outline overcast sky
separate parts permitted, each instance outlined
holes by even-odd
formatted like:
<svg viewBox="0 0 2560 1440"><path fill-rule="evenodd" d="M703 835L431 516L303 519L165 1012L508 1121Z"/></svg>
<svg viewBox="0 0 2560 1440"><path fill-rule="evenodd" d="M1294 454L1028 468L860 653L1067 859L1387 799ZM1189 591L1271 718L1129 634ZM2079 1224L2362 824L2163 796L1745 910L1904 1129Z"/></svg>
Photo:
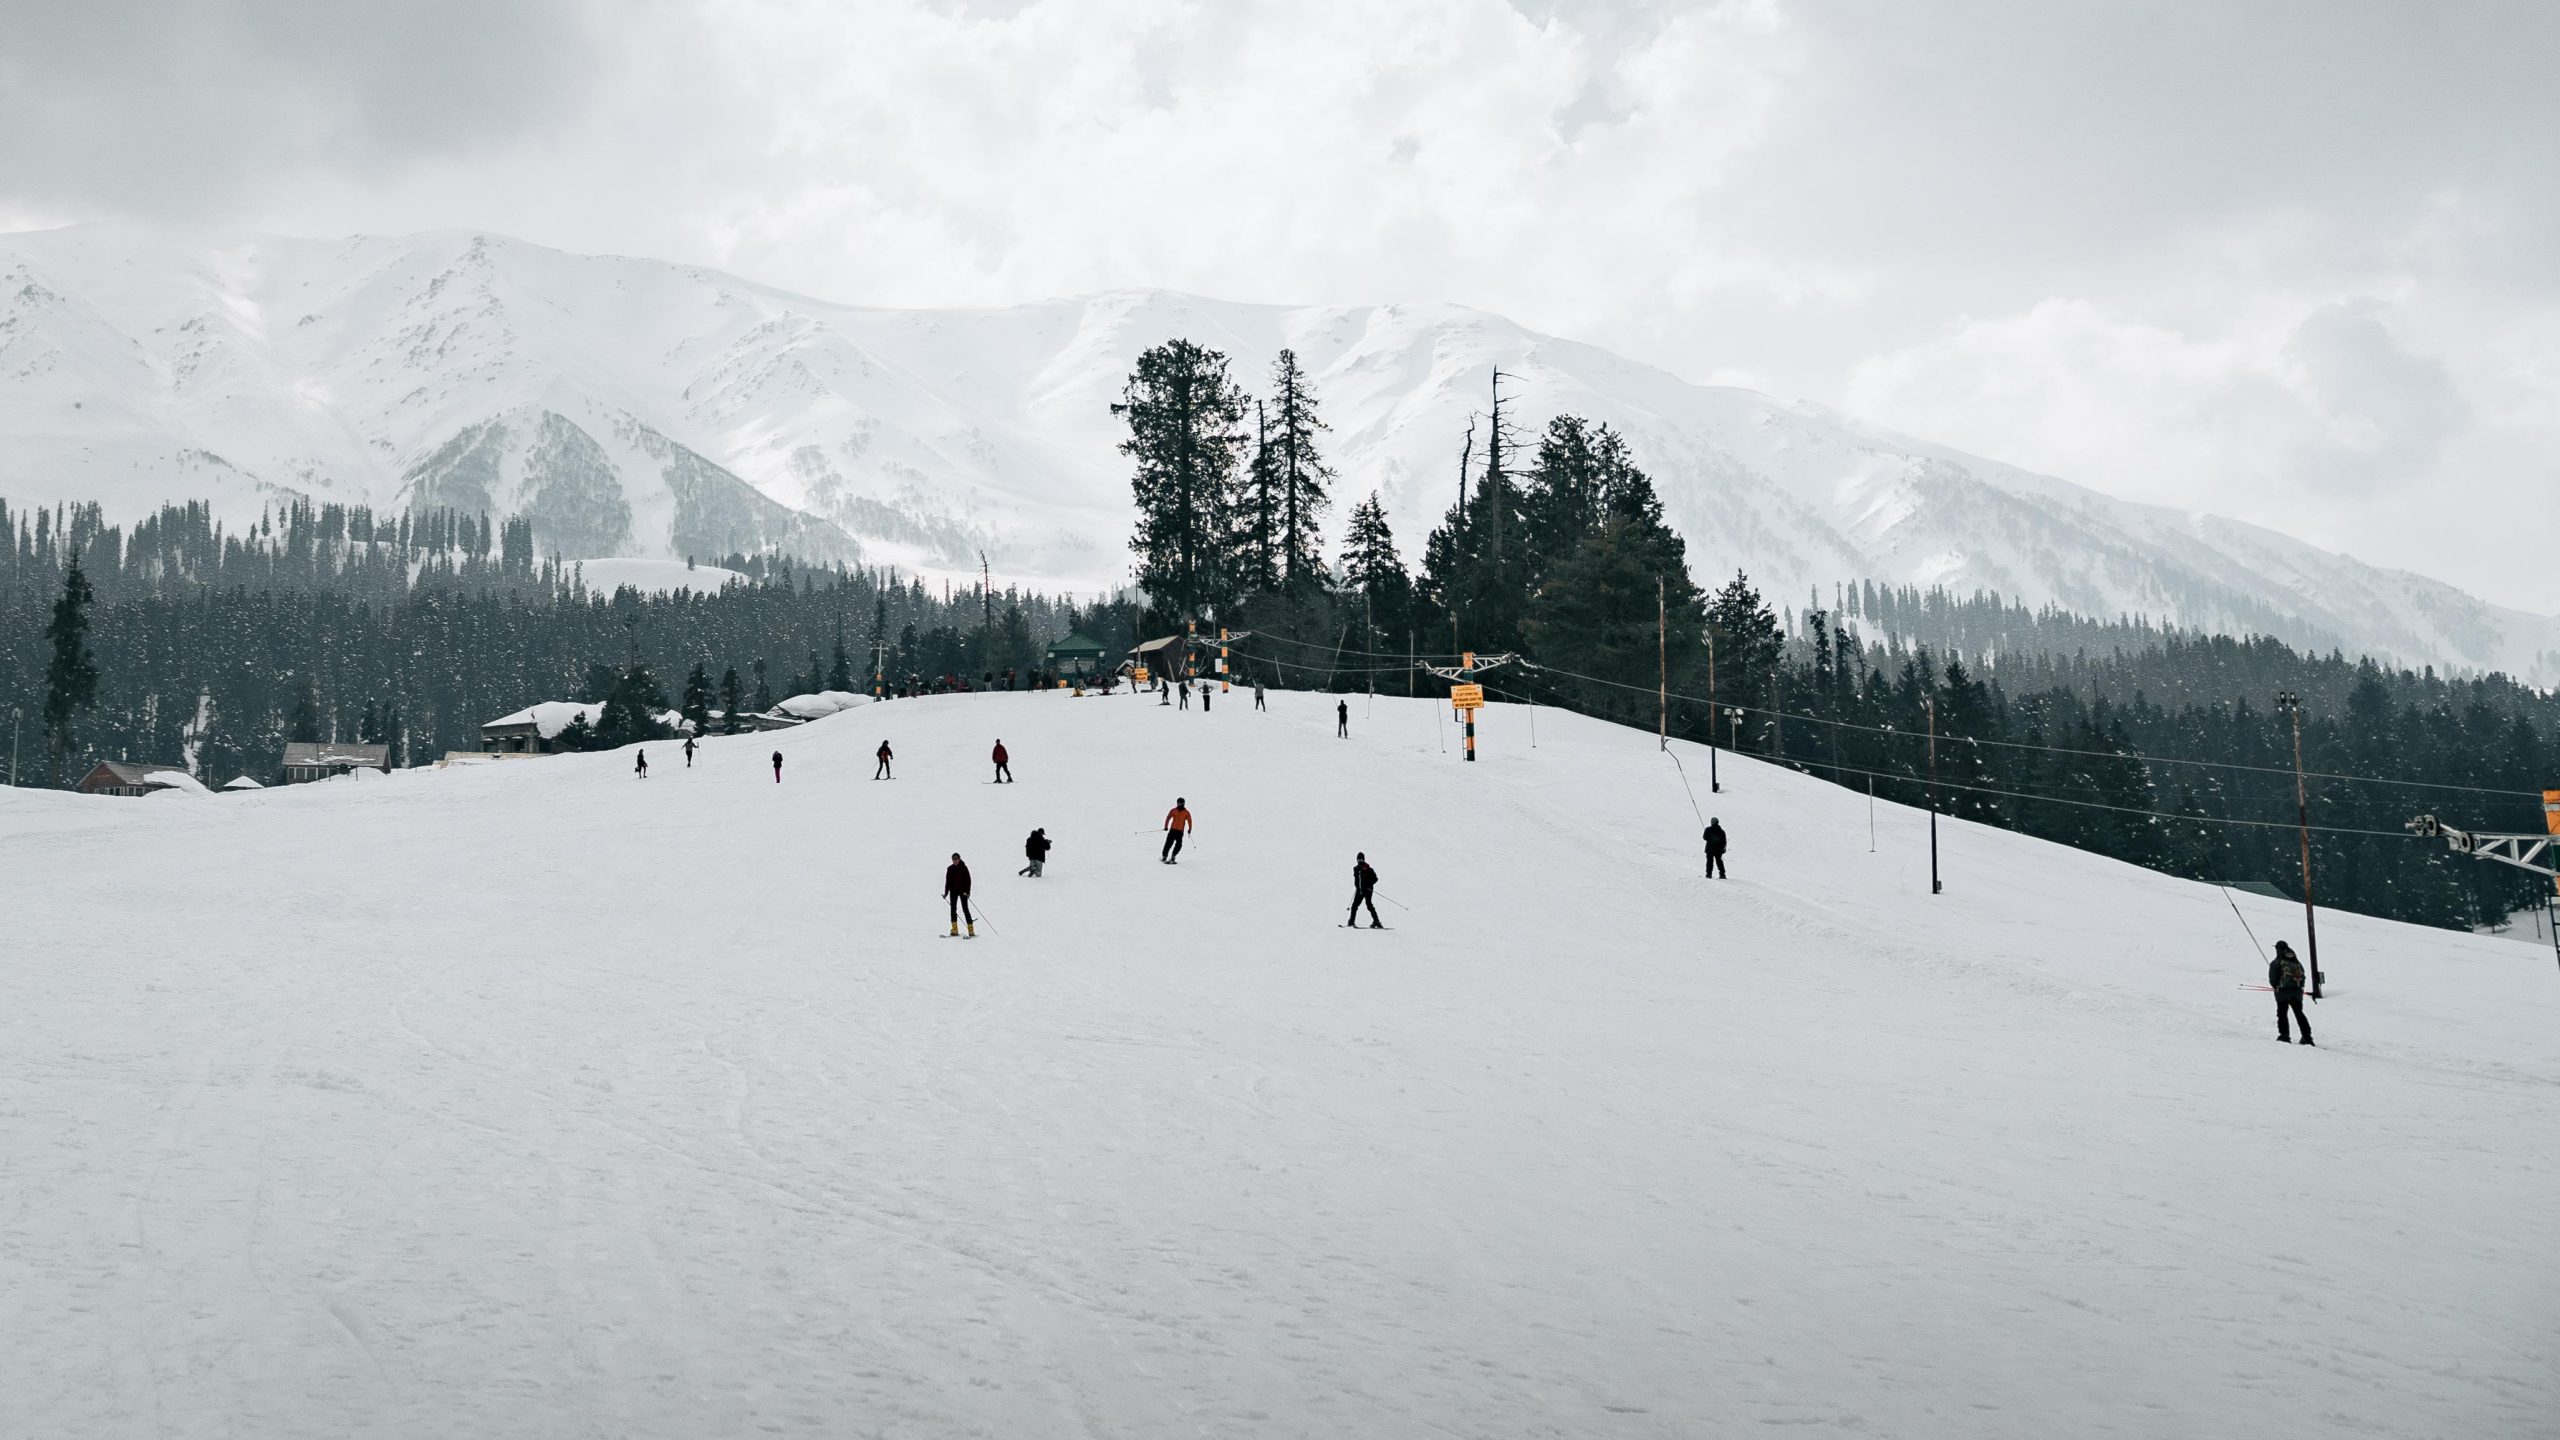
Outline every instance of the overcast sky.
<svg viewBox="0 0 2560 1440"><path fill-rule="evenodd" d="M1453 299L1709 380L1822 401L1896 428L2139 499L2223 511L2543 612L2560 605L2560 4L2118 3L1563 3L1559 0L1075 0L807 0L202 0L0 0L0 230L112 217L309 235L483 227L562 247L692 260L837 300L897 305L997 303L1132 284L1287 303Z"/></svg>

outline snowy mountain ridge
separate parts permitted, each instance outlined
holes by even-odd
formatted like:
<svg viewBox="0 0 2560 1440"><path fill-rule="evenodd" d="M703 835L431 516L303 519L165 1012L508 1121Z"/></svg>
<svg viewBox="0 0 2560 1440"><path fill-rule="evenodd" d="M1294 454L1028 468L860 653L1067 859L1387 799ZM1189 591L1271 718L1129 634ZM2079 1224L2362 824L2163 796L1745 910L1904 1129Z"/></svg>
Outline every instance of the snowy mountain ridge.
<svg viewBox="0 0 2560 1440"><path fill-rule="evenodd" d="M1341 502L1377 489L1409 558L1456 493L1461 438L1502 368L1523 438L1567 410L1618 428L1657 483L1703 581L1742 568L1779 604L1850 579L1981 589L2096 616L2139 614L2198 629L2269 633L2304 644L2560 683L2560 620L2492 606L2436 580L2367 565L2246 523L2134 503L1743 389L1708 386L1452 304L1277 307L1134 289L986 310L889 310L831 304L681 263L566 253L489 234L185 242L86 227L0 236L0 494L19 504L95 500L125 518L170 500L207 498L236 520L290 495L390 507L437 505L531 515L546 552L671 559L765 549L947 573L974 571L981 549L1004 580L1089 591L1126 582L1129 500L1110 403L1140 350L1182 335L1227 352L1239 383L1259 389L1279 349L1296 349L1325 407Z"/></svg>

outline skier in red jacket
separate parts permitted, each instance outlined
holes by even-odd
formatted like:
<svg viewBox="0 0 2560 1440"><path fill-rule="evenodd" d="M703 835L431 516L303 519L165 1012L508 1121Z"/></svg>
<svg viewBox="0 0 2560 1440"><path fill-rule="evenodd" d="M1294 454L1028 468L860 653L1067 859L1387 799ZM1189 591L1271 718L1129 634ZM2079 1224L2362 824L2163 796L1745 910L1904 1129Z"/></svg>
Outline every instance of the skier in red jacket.
<svg viewBox="0 0 2560 1440"><path fill-rule="evenodd" d="M992 758L995 769L995 783L1011 783L1013 778L1010 773L1008 752L1002 741L998 739L993 747Z"/></svg>

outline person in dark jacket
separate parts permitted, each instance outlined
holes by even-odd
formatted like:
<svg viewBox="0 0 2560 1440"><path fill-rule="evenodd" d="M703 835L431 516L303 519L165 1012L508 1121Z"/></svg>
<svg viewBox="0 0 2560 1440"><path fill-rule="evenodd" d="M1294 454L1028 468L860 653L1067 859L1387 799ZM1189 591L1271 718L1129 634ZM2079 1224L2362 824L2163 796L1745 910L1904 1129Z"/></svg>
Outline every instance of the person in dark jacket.
<svg viewBox="0 0 2560 1440"><path fill-rule="evenodd" d="M777 750L771 754L771 763L776 783L780 783L782 778L783 764L783 753Z"/></svg>
<svg viewBox="0 0 2560 1440"><path fill-rule="evenodd" d="M1177 708L1181 710L1188 710L1191 694L1191 682L1186 678L1181 683L1179 689L1179 703Z"/></svg>
<svg viewBox="0 0 2560 1440"><path fill-rule="evenodd" d="M1374 904L1374 893L1378 878L1377 872L1366 860L1365 851L1356 855L1352 875L1355 889L1346 926L1356 928L1358 917L1363 907L1367 908L1370 920L1370 928L1385 928L1380 920Z"/></svg>
<svg viewBox="0 0 2560 1440"><path fill-rule="evenodd" d="M995 783L1011 783L1012 779L1009 767L1009 754L1002 741L998 739L993 747L992 758L995 769Z"/></svg>
<svg viewBox="0 0 2560 1440"><path fill-rule="evenodd" d="M648 777L648 767L645 750L641 750L636 753L635 773L637 777L644 779Z"/></svg>
<svg viewBox="0 0 2560 1440"><path fill-rule="evenodd" d="M2275 944L2275 955L2268 966L2268 982L2276 998L2279 1041L2290 1041L2288 1018L2300 1024L2302 1046L2314 1045L2312 1033L2303 1004L2305 973L2302 964L2287 942L2280 940Z"/></svg>
<svg viewBox="0 0 2560 1440"><path fill-rule="evenodd" d="M683 743L682 750L687 768L692 768L693 761L696 750L696 744L693 738L689 737Z"/></svg>
<svg viewBox="0 0 2560 1440"><path fill-rule="evenodd" d="M1706 876L1714 878L1726 878L1724 857L1727 849L1727 835L1718 817L1711 817L1703 833L1706 861Z"/></svg>
<svg viewBox="0 0 2560 1440"><path fill-rule="evenodd" d="M1337 738L1347 738L1348 732L1348 713L1347 700L1337 702Z"/></svg>
<svg viewBox="0 0 2560 1440"><path fill-rule="evenodd" d="M1260 679L1256 679L1253 688L1253 706L1258 712L1267 710L1264 684Z"/></svg>
<svg viewBox="0 0 2560 1440"><path fill-rule="evenodd" d="M966 919L969 937L974 937L974 916L970 909L971 875L960 855L955 852L946 871L944 895L949 903L951 918L950 935L960 936L962 921Z"/></svg>
<svg viewBox="0 0 2560 1440"><path fill-rule="evenodd" d="M894 777L891 771L892 752L890 744L884 739L875 753L876 761L874 780Z"/></svg>
<svg viewBox="0 0 2560 1440"><path fill-rule="evenodd" d="M1034 878L1042 877L1045 858L1053 843L1046 837L1044 828L1035 828L1026 839L1025 852L1028 863L1018 874Z"/></svg>

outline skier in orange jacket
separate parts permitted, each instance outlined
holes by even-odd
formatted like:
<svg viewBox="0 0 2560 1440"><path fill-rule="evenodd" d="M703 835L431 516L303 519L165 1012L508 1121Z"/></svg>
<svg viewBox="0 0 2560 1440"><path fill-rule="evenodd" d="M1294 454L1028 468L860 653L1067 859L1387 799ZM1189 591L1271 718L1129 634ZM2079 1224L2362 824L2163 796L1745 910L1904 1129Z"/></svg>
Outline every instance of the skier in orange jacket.
<svg viewBox="0 0 2560 1440"><path fill-rule="evenodd" d="M1166 838L1160 856L1162 863L1174 864L1193 825L1193 818L1183 798L1177 797L1176 805L1167 813L1164 824Z"/></svg>

